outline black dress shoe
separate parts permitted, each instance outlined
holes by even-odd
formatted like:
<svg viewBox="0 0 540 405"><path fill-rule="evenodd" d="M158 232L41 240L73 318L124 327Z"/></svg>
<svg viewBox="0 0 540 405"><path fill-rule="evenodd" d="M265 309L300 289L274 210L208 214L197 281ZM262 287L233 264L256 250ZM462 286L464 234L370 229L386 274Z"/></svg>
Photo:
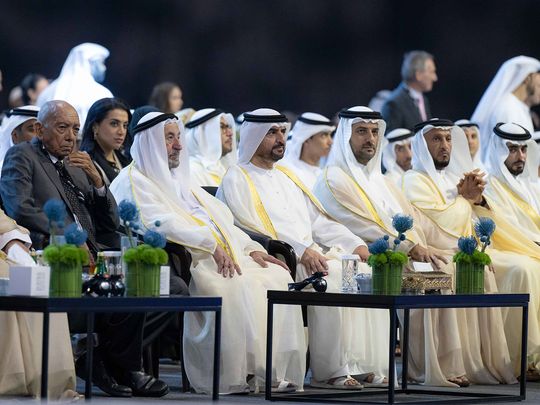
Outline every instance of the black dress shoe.
<svg viewBox="0 0 540 405"><path fill-rule="evenodd" d="M117 383L113 377L109 375L102 360L98 356L94 356L92 367L92 380L93 384L109 395L115 397L132 397L132 390L128 387ZM76 360L75 367L77 376L78 376L86 381L86 356L84 355Z"/></svg>
<svg viewBox="0 0 540 405"><path fill-rule="evenodd" d="M125 373L122 379L122 383L130 387L134 396L147 397L161 397L165 395L169 392L169 388L166 383L147 374L142 371L132 371Z"/></svg>

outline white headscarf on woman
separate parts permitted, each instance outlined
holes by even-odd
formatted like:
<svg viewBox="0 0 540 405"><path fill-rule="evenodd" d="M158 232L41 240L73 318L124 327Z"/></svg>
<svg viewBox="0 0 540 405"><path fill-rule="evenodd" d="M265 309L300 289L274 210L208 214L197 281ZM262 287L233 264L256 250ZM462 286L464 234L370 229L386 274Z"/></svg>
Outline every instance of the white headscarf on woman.
<svg viewBox="0 0 540 405"><path fill-rule="evenodd" d="M436 118L419 124L415 128L415 135L412 141L412 168L416 171L426 173L434 182L446 199L453 200L457 195L457 184L464 173L469 172L473 170L473 163L470 154L467 139L462 129L449 120L443 120ZM424 135L434 128L439 128L451 130L452 147L449 164L444 170L437 170L434 163L433 158L430 153Z"/></svg>
<svg viewBox="0 0 540 405"><path fill-rule="evenodd" d="M284 126L288 132L290 128L290 124L285 116L275 110L267 108L261 108L253 111L244 113L244 120L240 129L240 138L238 148L238 164L248 164L267 133L273 125ZM288 136L286 132L285 138Z"/></svg>
<svg viewBox="0 0 540 405"><path fill-rule="evenodd" d="M32 119L36 119L39 111L39 107L31 105L26 105L26 106L15 108L9 111L6 118L2 122L0 129L0 171L3 164L4 158L9 148L13 146L12 134L13 130L27 121Z"/></svg>
<svg viewBox="0 0 540 405"><path fill-rule="evenodd" d="M112 93L105 87L96 81L95 76L100 75L104 75L105 71L104 61L109 55L109 51L102 46L94 43L83 43L73 48L70 52L64 64L59 77L48 86L40 95L37 101L37 106L41 106L46 102L52 100L63 100L73 105L79 116L81 128L83 127L89 109L94 102L102 98L108 98L113 97Z"/></svg>
<svg viewBox="0 0 540 405"><path fill-rule="evenodd" d="M192 211L192 204L197 205L191 193L191 187L189 171L189 158L185 138L185 132L182 122L173 114L167 114L159 112L151 112L141 118L134 130L134 140L130 150L133 159L133 163L139 171L154 182L168 198L176 202L188 212ZM180 130L180 143L182 147L179 158L180 163L177 168L169 169L164 132L165 125L175 123Z"/></svg>
<svg viewBox="0 0 540 405"><path fill-rule="evenodd" d="M540 214L540 189L538 179L538 148L536 144L528 130L517 124L513 123L499 123L493 130L493 135L490 139L489 148L489 159L488 163L490 173L531 206ZM504 162L507 158L509 154L509 149L507 143L515 144L520 146L527 145L527 156L524 171L520 174L516 176L510 173Z"/></svg>
<svg viewBox="0 0 540 405"><path fill-rule="evenodd" d="M403 128L396 128L388 133L385 138L386 141L383 149L382 160L384 166L388 172L396 172L402 175L405 171L396 163L396 156L395 147L399 145L406 145L411 143L411 138L415 135L409 129Z"/></svg>
<svg viewBox="0 0 540 405"><path fill-rule="evenodd" d="M540 61L534 58L523 56L517 56L506 61L500 68L483 95L472 116L471 121L478 123L480 129L481 143L487 147L489 138L492 134L492 129L501 119L493 116L494 111L505 97L513 92L526 79L529 74L540 71ZM482 159L486 162L487 160L485 153L486 147L481 152ZM522 125L529 126L524 123L519 123ZM528 128L531 132L534 128Z"/></svg>
<svg viewBox="0 0 540 405"><path fill-rule="evenodd" d="M212 171L217 170L216 165L221 164L225 170L236 163L237 159L237 150L235 132L235 121L232 115L214 108L206 108L195 112L186 124L186 135L188 151L190 156L197 158L206 169ZM233 133L232 142L232 151L222 157L221 122L222 116L231 128Z"/></svg>
<svg viewBox="0 0 540 405"><path fill-rule="evenodd" d="M363 106L357 106L342 110L339 114L340 120L334 138L334 143L327 162L327 166L337 166L354 179L367 195L376 209L379 215L385 222L391 230L391 216L402 212L402 208L386 185L386 181L381 169L382 151L384 142L384 135L386 128L386 124L380 113ZM354 155L350 142L352 134L352 126L358 122L375 123L379 128L379 134L375 154L366 165L359 163ZM393 215L388 215L389 211Z"/></svg>

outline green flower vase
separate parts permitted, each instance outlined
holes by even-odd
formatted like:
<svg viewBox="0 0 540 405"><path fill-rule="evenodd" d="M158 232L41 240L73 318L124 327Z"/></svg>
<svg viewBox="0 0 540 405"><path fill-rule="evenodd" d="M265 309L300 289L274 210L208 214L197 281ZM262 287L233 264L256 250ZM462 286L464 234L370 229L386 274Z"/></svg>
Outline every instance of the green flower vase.
<svg viewBox="0 0 540 405"><path fill-rule="evenodd" d="M81 297L82 291L82 264L79 260L68 264L62 263L50 263L50 282L49 297Z"/></svg>
<svg viewBox="0 0 540 405"><path fill-rule="evenodd" d="M481 264L463 263L459 261L456 265L456 294L484 294L484 270L485 266Z"/></svg>
<svg viewBox="0 0 540 405"><path fill-rule="evenodd" d="M126 290L126 295L133 297L158 297L160 294L160 265L146 264L141 262L127 263Z"/></svg>
<svg viewBox="0 0 540 405"><path fill-rule="evenodd" d="M403 265L399 264L398 265L388 263L372 267L372 293L380 295L401 295L402 279Z"/></svg>

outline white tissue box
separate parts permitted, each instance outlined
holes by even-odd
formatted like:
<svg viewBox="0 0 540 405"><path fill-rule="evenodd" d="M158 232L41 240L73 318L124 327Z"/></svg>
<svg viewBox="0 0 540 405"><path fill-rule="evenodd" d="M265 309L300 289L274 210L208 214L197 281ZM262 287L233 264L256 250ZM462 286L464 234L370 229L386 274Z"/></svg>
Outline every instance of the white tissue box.
<svg viewBox="0 0 540 405"><path fill-rule="evenodd" d="M10 279L8 287L8 294L11 295L36 296L49 296L50 272L50 267L46 266L26 266L14 265L10 267Z"/></svg>
<svg viewBox="0 0 540 405"><path fill-rule="evenodd" d="M168 266L161 266L160 269L160 295L162 296L166 296L170 295L170 267Z"/></svg>

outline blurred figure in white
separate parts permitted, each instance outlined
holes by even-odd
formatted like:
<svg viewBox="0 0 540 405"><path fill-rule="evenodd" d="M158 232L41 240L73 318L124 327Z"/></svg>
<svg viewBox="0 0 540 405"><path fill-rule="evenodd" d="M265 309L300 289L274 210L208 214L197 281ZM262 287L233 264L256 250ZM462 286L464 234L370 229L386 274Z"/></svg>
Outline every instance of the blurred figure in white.
<svg viewBox="0 0 540 405"><path fill-rule="evenodd" d="M38 98L37 103L40 107L48 101L53 100L64 100L73 106L76 110L80 119L81 128L84 127L84 123L89 109L94 102L100 99L113 97L113 95L107 88L100 84L104 81L106 72L105 61L109 55L109 51L101 45L90 43L83 43L73 48L70 52L63 66L60 76L49 85L46 89L42 91ZM81 132L78 137L82 136Z"/></svg>
<svg viewBox="0 0 540 405"><path fill-rule="evenodd" d="M415 135L410 130L403 128L396 128L388 133L385 138L386 144L383 150L382 161L386 170L385 175L391 179L401 190L401 182L403 173L412 168L412 159L411 138Z"/></svg>

